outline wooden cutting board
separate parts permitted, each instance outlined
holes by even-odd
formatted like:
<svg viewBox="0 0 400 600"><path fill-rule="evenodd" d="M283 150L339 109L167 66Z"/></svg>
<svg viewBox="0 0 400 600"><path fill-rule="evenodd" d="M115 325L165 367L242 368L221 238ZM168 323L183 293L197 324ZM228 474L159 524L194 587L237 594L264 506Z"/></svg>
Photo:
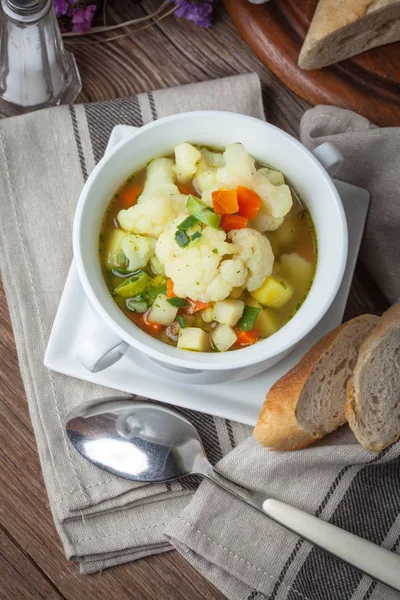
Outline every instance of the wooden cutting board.
<svg viewBox="0 0 400 600"><path fill-rule="evenodd" d="M304 71L297 66L297 61L300 50L317 4L319 0L278 0L259 5L252 4L247 0L224 0L225 6L241 36L260 59L281 81L297 94L312 104L330 104L353 110L382 126L400 125L400 42L390 44L367 51L353 58L323 69L308 71Z"/></svg>

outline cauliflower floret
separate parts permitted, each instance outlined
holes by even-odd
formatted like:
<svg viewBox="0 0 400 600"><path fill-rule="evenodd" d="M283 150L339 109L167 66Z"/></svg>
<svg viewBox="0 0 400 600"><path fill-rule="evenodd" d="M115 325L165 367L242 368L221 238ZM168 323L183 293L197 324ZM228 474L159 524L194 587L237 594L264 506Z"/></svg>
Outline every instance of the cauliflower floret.
<svg viewBox="0 0 400 600"><path fill-rule="evenodd" d="M117 218L119 224L122 229L129 232L138 234L147 235L157 238L171 223L177 216L184 213L187 199L186 195L178 194L169 196L162 194L148 196L145 202L140 203L128 209L119 211Z"/></svg>
<svg viewBox="0 0 400 600"><path fill-rule="evenodd" d="M200 149L201 155L201 159L198 164L196 174L194 180L194 185L198 191L203 192L214 186L214 190L220 187L216 185L217 181L217 168L225 166L225 160L222 154L210 151L205 148Z"/></svg>
<svg viewBox="0 0 400 600"><path fill-rule="evenodd" d="M262 204L254 220L250 221L250 226L260 232L273 231L279 228L283 224L284 217L273 217L267 210L264 204Z"/></svg>
<svg viewBox="0 0 400 600"><path fill-rule="evenodd" d="M145 267L150 258L155 254L155 245L156 243L154 239L146 236L137 235L131 234L133 235L126 235L121 242L121 248L129 262L128 268L133 271Z"/></svg>
<svg viewBox="0 0 400 600"><path fill-rule="evenodd" d="M180 218L175 220L167 230L159 236L156 246L156 253L157 257L163 265L166 275L171 278L174 284L174 292L181 297L186 297L203 302L216 301L225 299L234 287L244 285L248 272L242 261L235 258L223 260L224 256L234 254L239 251L239 246L226 242L226 232L207 226L203 229L200 241L196 246L181 248L177 243L174 236L182 219Z"/></svg>
<svg viewBox="0 0 400 600"><path fill-rule="evenodd" d="M259 232L249 228L240 229L229 232L228 236L239 249L237 256L243 263L248 270L248 275L245 282L245 286L249 291L253 291L259 288L270 274L271 276L274 261L274 257L269 240Z"/></svg>
<svg viewBox="0 0 400 600"><path fill-rule="evenodd" d="M253 175L253 190L260 196L262 203L262 207L266 213L269 213L272 217L277 218L284 217L289 211L292 206L292 198L290 188L285 184L276 186L271 183L268 179L258 172Z"/></svg>
<svg viewBox="0 0 400 600"><path fill-rule="evenodd" d="M189 143L184 142L175 147L175 163L174 170L180 183L187 183L193 176L196 172L197 164L200 160L202 156L199 150Z"/></svg>
<svg viewBox="0 0 400 600"><path fill-rule="evenodd" d="M139 197L138 202L140 204L147 200L148 197L159 194L166 195L174 195L179 194L179 190L174 181L175 177L174 166L174 161L169 158L164 158L163 157L152 160L147 167L146 176L143 192Z"/></svg>

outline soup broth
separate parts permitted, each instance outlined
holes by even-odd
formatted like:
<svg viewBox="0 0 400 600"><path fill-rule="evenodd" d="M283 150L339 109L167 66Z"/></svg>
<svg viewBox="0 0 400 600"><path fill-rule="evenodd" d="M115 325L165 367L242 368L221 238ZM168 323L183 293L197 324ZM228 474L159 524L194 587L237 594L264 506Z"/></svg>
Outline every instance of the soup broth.
<svg viewBox="0 0 400 600"><path fill-rule="evenodd" d="M128 318L147 333L165 343L189 350L208 351L222 351L242 348L273 335L295 314L306 297L313 280L317 259L317 245L312 219L304 203L289 184L292 205L281 221L272 222L276 229L253 233L258 243L260 235L268 239L273 255L272 268L259 286L234 285L224 297L214 300L198 295L206 301L191 297L190 293L175 294L176 289L186 291L184 280L176 280L169 274L174 272L172 264L162 261L161 242L169 227L175 227L176 252L184 256L185 248L191 249L187 256L199 256L213 221L215 230L221 231L221 225L230 237L229 222L240 227L241 239L245 238L245 232L257 223L257 218L247 220L238 213L221 214L217 209L215 190L211 193L213 207L203 202L188 210L188 199L192 197L200 202L206 198L207 190L199 189L198 169L192 177L179 177L177 154L166 157L176 162L172 185L177 187L179 201L185 209L179 217L171 220L161 233L155 229L153 237L145 234L148 224L138 212L137 229L134 220L131 229L127 229L126 218L131 207L148 202L145 182L150 178L148 166L133 174L120 188L111 200L103 220L100 237L100 258L106 284L116 303ZM288 187L284 176L272 168L254 162L255 172L268 177L268 182L278 188ZM119 236L126 241L130 235L138 253L142 253L142 263L137 269L132 263L115 239ZM232 241L232 254L226 253L220 263L244 256L246 243L238 255L233 234ZM250 198L257 202L255 191L243 186L237 186L237 197ZM149 252L135 246L142 244L141 236L148 239ZM243 269L250 273L249 262L242 259ZM250 206L248 201L243 212L255 210L254 206ZM157 200L157 194L165 194L161 190L154 192L152 201ZM194 224L185 229L188 216ZM225 168L211 165L210 171ZM204 149L205 155L217 152ZM157 316L164 308L164 314L156 321ZM206 213L199 215L199 205ZM258 247L252 247L256 257ZM193 270L197 269L197 262L193 262ZM212 248L211 252L217 254L217 248ZM207 260L215 260L210 253ZM201 286L202 282L197 281L193 284ZM235 276L242 277L238 271Z"/></svg>

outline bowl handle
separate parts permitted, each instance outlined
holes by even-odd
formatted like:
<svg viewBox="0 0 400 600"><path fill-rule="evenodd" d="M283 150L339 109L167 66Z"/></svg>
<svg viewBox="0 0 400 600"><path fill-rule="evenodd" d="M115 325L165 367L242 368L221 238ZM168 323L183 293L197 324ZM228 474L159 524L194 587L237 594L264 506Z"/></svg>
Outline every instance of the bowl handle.
<svg viewBox="0 0 400 600"><path fill-rule="evenodd" d="M325 142L314 149L312 152L328 173L332 177L338 172L344 161L343 155L336 149L334 145L329 142Z"/></svg>
<svg viewBox="0 0 400 600"><path fill-rule="evenodd" d="M83 366L92 373L96 373L108 368L119 360L127 351L129 345L118 336L105 324L101 324L96 329L91 336L80 343L76 351L76 357Z"/></svg>

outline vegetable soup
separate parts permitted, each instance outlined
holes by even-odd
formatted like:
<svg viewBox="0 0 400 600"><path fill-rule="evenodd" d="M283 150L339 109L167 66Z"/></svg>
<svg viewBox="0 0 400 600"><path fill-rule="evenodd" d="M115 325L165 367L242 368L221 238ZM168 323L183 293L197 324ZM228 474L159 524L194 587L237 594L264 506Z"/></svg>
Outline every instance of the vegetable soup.
<svg viewBox="0 0 400 600"><path fill-rule="evenodd" d="M147 333L166 343L186 350L207 352L232 350L249 346L274 334L295 314L306 297L312 283L317 259L316 238L310 214L293 188L286 182L284 174L272 168L258 164L239 143L228 145L222 152L183 143L176 147L173 156L156 158L126 181L111 200L103 220L100 238L100 258L106 283L116 303L128 318Z"/></svg>

